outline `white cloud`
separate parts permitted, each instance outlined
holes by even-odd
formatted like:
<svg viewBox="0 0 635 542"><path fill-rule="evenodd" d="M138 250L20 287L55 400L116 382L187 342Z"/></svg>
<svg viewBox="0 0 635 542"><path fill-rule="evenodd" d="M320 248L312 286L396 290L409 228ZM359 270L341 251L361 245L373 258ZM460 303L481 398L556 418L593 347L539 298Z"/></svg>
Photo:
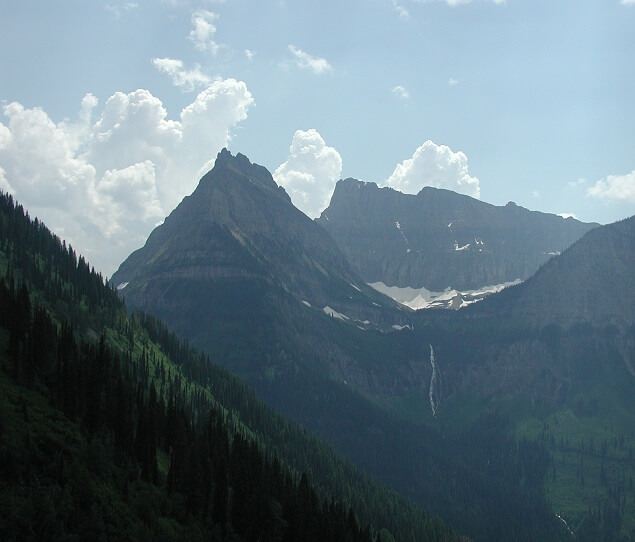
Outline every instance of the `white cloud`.
<svg viewBox="0 0 635 542"><path fill-rule="evenodd" d="M297 66L303 69L307 69L318 75L332 71L332 67L326 59L319 57L314 57L292 45L288 45L288 49L295 58Z"/></svg>
<svg viewBox="0 0 635 542"><path fill-rule="evenodd" d="M164 58L154 58L152 61L153 65L160 71L168 75L174 85L181 88L187 92L195 90L197 87L209 85L213 79L200 71L200 65L196 64L192 70L186 70L182 61L178 59Z"/></svg>
<svg viewBox="0 0 635 542"><path fill-rule="evenodd" d="M532 193L532 197L536 198L540 198L541 196L540 192L537 190L533 190Z"/></svg>
<svg viewBox="0 0 635 542"><path fill-rule="evenodd" d="M193 43L195 48L200 51L209 52L215 56L218 52L220 46L214 39L217 28L214 22L219 18L216 13L206 10L196 10L191 17L191 21L194 28L189 32L189 38Z"/></svg>
<svg viewBox="0 0 635 542"><path fill-rule="evenodd" d="M334 148L327 146L324 140L317 130L310 129L306 131L297 130L293 136L288 159L275 170L273 176L277 183L285 188L295 206L312 218L317 217L327 207L337 181L340 177L342 168L342 160L340 155Z"/></svg>
<svg viewBox="0 0 635 542"><path fill-rule="evenodd" d="M400 19L407 21L409 18L409 11L403 6L396 1L398 0L393 0L393 7L394 9L397 13Z"/></svg>
<svg viewBox="0 0 635 542"><path fill-rule="evenodd" d="M15 195L15 191L6 178L5 172L3 168L0 167L0 190L6 193L13 195Z"/></svg>
<svg viewBox="0 0 635 542"><path fill-rule="evenodd" d="M155 225L194 189L199 178L211 165L217 152L229 142L232 128L246 116L253 99L244 82L229 79L214 82L180 113L180 120L170 120L161 101L146 90L141 89L127 94L119 92L109 98L93 124L91 118L98 105L96 98L89 94L83 99L78 121L56 123L40 108L27 109L15 101L3 107L7 125L0 123L0 188L13 193L17 199L59 235L65 238L102 272L109 274L134 250L140 247Z"/></svg>
<svg viewBox="0 0 635 542"><path fill-rule="evenodd" d="M573 213L568 213L564 212L562 213L558 213L557 216L559 216L565 219L572 218L577 220L579 218Z"/></svg>
<svg viewBox="0 0 635 542"><path fill-rule="evenodd" d="M568 181L567 186L574 188L585 184L586 183L586 179L582 178L579 178L575 181Z"/></svg>
<svg viewBox="0 0 635 542"><path fill-rule="evenodd" d="M391 89L391 92L398 98L402 100L407 100L410 98L410 94L407 88L401 85L397 85Z"/></svg>
<svg viewBox="0 0 635 542"><path fill-rule="evenodd" d="M610 175L605 179L597 181L594 186L588 188L586 192L587 196L605 200L614 200L635 203L635 169L629 173L622 175Z"/></svg>
<svg viewBox="0 0 635 542"><path fill-rule="evenodd" d="M448 82L448 85L452 87L455 86L459 84L459 81L451 77Z"/></svg>
<svg viewBox="0 0 635 542"><path fill-rule="evenodd" d="M412 157L397 165L391 176L387 180L385 184L402 192L410 194L416 194L425 186L448 189L460 193L466 194L476 198L480 197L479 179L469 175L466 155L462 152L453 152L447 145L439 145L429 140L416 149Z"/></svg>
<svg viewBox="0 0 635 542"><path fill-rule="evenodd" d="M248 60L252 60L256 54L256 52L248 49L245 49L244 52L245 56Z"/></svg>
<svg viewBox="0 0 635 542"><path fill-rule="evenodd" d="M139 4L136 2L125 2L119 5L115 4L106 4L106 9L112 13L115 18L120 18L122 14L133 9L137 8Z"/></svg>
<svg viewBox="0 0 635 542"><path fill-rule="evenodd" d="M619 2L623 5L635 5L635 0L622 0Z"/></svg>

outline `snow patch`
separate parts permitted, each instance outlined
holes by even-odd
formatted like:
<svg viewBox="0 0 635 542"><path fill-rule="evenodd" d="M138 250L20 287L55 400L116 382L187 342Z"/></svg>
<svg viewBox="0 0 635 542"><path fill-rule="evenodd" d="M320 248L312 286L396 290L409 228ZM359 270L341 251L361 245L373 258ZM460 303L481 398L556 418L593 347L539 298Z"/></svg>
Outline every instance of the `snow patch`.
<svg viewBox="0 0 635 542"><path fill-rule="evenodd" d="M555 251L553 252L548 252L548 255L551 256L559 256L561 253L559 251Z"/></svg>
<svg viewBox="0 0 635 542"><path fill-rule="evenodd" d="M119 291L125 289L129 283L130 282L122 282L124 283L119 284L116 289Z"/></svg>
<svg viewBox="0 0 635 542"><path fill-rule="evenodd" d="M459 247L457 242L455 242L454 245L454 249L455 251L459 251L466 250L470 245L470 243L467 244L463 246Z"/></svg>
<svg viewBox="0 0 635 542"><path fill-rule="evenodd" d="M400 331L404 329L411 329L410 325L401 325L395 324L391 326L394 329Z"/></svg>
<svg viewBox="0 0 635 542"><path fill-rule="evenodd" d="M433 308L449 308L456 309L461 308L479 301L488 295L495 293L509 286L520 283L521 279L516 279L515 281L507 282L501 284L484 286L474 290L459 291L449 287L440 292L430 291L424 287L419 288L388 286L382 282L368 283L372 288L390 297L399 303L415 310Z"/></svg>
<svg viewBox="0 0 635 542"><path fill-rule="evenodd" d="M311 305L308 301L304 300L302 300L302 303L308 307L311 307Z"/></svg>
<svg viewBox="0 0 635 542"><path fill-rule="evenodd" d="M323 312L329 316L345 321L348 320L350 318L343 314L336 311L328 306L323 307Z"/></svg>
<svg viewBox="0 0 635 542"><path fill-rule="evenodd" d="M361 292L361 289L355 285L351 283L350 284L351 286L358 291Z"/></svg>
<svg viewBox="0 0 635 542"><path fill-rule="evenodd" d="M401 228L401 224L397 221L395 221L395 225L401 234L406 244L407 250L407 252L410 252L410 247L409 242L402 230Z"/></svg>

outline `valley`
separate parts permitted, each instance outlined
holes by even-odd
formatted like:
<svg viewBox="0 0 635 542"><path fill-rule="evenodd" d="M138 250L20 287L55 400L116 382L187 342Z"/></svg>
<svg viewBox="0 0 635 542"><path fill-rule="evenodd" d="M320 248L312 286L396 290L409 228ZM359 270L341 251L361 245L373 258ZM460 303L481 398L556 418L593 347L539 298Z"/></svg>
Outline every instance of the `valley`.
<svg viewBox="0 0 635 542"><path fill-rule="evenodd" d="M545 263L530 277L456 310L411 310L363 282L321 226L296 210L265 169L224 150L199 186L113 275L110 286L68 247L4 198L2 267L5 307L16 306L5 314L5 362L7 394L20 398L34 384L41 394L50 386L53 407L68 393L53 371L51 347L60 349L70 320L88 358L124 359L113 365L137 388L137 418L132 415L137 461L153 474L117 487L144 493L147 483L169 493L160 498L174 506L173 436L159 425L148 451L141 454L138 441L146 432L146 408L161 413L172 400L184 402L196 420L212 407L226 426L228 446L247 436L264 452L286 463L293 481L304 470L319 484L311 491L354 505L371 528L356 530L363 537L396 536L405 529L421 529L423 539L448 539L462 532L471 539L566 540L629 539L634 529L633 446L635 380L632 373L635 333L632 308L633 274L634 218L594 229ZM76 441L102 427L123 442L105 412L81 399L71 410L59 403L70 423L80 419ZM34 338L30 310L16 308L31 303L50 334L46 343ZM380 512L387 498L406 515L395 524ZM237 516L217 528L245 534L250 527ZM158 516L150 522L142 516L130 522L129 529L157 529ZM420 512L398 499L410 500L433 519L419 523ZM58 525L58 529L85 529L68 518ZM109 467L124 477L125 463ZM78 459L82 445L65 453ZM26 327L14 318L22 309ZM167 389L185 389L180 399ZM5 444L12 450L17 445L12 436Z"/></svg>
<svg viewBox="0 0 635 542"><path fill-rule="evenodd" d="M3 2L0 20L0 418L0 541L257 542L635 542L635 76L635 0L536 3L507 0L392 0L345 2L210 0L67 2Z"/></svg>

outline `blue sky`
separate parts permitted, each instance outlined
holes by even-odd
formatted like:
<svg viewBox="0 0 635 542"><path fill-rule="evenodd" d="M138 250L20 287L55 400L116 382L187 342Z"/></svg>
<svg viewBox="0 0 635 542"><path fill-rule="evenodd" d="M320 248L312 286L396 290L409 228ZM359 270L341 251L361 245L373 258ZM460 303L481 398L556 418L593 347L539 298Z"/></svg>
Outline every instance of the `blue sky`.
<svg viewBox="0 0 635 542"><path fill-rule="evenodd" d="M511 201L531 209L572 214L585 221L611 222L635 213L635 0L573 1L410 0L308 1L253 0L136 2L34 1L0 1L0 184L109 275L196 184L223 145L267 167L309 216L316 216L327 203L337 178L349 176L415 193L426 184L453 189L498 205Z"/></svg>

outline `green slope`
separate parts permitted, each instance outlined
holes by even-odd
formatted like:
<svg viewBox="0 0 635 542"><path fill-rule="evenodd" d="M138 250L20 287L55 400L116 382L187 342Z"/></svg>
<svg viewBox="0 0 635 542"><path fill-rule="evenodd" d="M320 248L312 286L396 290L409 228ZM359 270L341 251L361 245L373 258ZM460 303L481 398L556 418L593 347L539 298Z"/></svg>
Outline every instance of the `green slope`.
<svg viewBox="0 0 635 542"><path fill-rule="evenodd" d="M446 526L360 474L324 444L258 402L244 384L177 339L161 323L146 315L128 316L117 296L89 266L37 221L33 221L5 195L0 196L0 280L0 351L2 392L0 435L2 462L3 539L29 537L84 538L87 533L131 539L170 539L185 538L294 540L299 538L371 540L380 529L400 540L452 540L458 537Z"/></svg>

